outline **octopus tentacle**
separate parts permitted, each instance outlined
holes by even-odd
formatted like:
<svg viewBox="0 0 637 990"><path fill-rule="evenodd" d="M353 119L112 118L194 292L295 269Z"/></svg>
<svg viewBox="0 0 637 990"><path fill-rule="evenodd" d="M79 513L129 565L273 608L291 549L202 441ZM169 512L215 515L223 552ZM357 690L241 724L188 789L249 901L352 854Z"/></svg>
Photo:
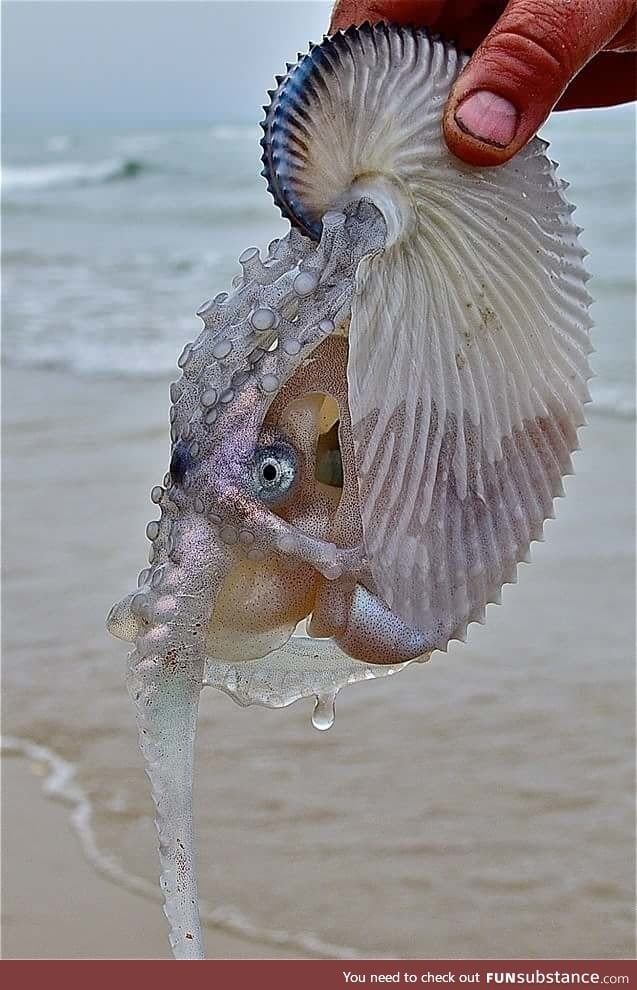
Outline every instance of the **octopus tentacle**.
<svg viewBox="0 0 637 990"><path fill-rule="evenodd" d="M155 802L160 861L160 884L165 900L165 913L168 920L170 944L176 959L204 959L199 912L194 846L192 803L195 743L199 700L203 677L203 662L141 660L133 651L128 676L128 688L135 707L139 730L140 747L144 756Z"/></svg>

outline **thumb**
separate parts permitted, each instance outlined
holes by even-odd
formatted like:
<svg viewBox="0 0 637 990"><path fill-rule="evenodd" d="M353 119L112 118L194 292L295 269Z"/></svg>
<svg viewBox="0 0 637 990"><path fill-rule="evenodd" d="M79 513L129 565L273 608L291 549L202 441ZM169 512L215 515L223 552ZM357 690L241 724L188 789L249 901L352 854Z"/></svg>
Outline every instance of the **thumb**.
<svg viewBox="0 0 637 990"><path fill-rule="evenodd" d="M570 82L592 57L609 42L626 23L634 12L633 0L511 0L502 15L474 54L454 86L447 104L444 120L444 135L450 150L462 160L477 166L500 165L514 156L535 134L547 117Z"/></svg>

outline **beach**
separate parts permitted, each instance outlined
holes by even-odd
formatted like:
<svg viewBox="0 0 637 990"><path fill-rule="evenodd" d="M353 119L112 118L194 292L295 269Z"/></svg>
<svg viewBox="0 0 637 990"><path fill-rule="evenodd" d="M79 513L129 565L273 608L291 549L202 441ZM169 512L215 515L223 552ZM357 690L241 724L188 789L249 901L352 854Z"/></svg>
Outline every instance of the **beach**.
<svg viewBox="0 0 637 990"><path fill-rule="evenodd" d="M3 959L22 959L167 959L171 958L161 909L148 911L148 901L109 881L82 854L78 836L70 824L68 804L54 802L43 797L44 763L8 757L2 761L2 783L5 806L3 817L4 843L14 852L5 859L3 886L6 908L2 920ZM208 933L208 944L213 958L300 958L300 954L265 946L245 936L233 936L218 929Z"/></svg>
<svg viewBox="0 0 637 990"><path fill-rule="evenodd" d="M498 606L488 606L486 626L470 626L468 641L387 678L361 682L338 695L335 726L322 734L311 727L309 700L279 711L240 707L210 687L202 693L195 794L200 896L209 958L626 958L634 955L635 622L635 261L634 110L554 115L545 131L583 228L594 305L592 405L556 517ZM171 958L159 893L154 812L125 684L126 645L107 636L104 622L111 605L132 588L147 559L146 523L158 514L148 495L169 468L169 390L181 349L199 333L198 306L231 284L240 252L286 231L260 177L256 101L251 119L225 120L213 86L199 122L95 113L85 123L20 120L3 131L2 378L3 429L2 832L3 881L1 947L3 958Z"/></svg>
<svg viewBox="0 0 637 990"><path fill-rule="evenodd" d="M625 957L633 954L633 661L634 431L632 421L592 414L563 501L515 586L505 588L502 607L490 606L486 627L472 626L468 642L385 680L357 685L338 697L336 725L324 735L311 728L307 702L282 711L243 710L210 689L202 696L196 793L201 885L209 955L229 958L324 957ZM67 807L41 794L47 765L9 751L2 759L5 859L3 957L169 957L157 889L153 812L124 681L125 650L104 633L104 615L144 562L144 527L152 508L144 495L159 478L167 457L167 382L80 379L61 372L11 369L4 377L5 483L3 734L43 746L74 769ZM90 812L80 822L85 848L69 823L78 789Z"/></svg>

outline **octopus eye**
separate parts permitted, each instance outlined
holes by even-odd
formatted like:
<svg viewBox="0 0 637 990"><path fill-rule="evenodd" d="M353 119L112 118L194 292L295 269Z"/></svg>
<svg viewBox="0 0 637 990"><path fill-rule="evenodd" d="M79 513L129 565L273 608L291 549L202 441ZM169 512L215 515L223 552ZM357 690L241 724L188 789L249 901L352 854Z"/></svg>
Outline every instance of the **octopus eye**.
<svg viewBox="0 0 637 990"><path fill-rule="evenodd" d="M285 443L278 442L269 446L257 449L252 470L252 480L259 498L268 502L276 502L287 496L292 489L298 476L298 458L292 447Z"/></svg>

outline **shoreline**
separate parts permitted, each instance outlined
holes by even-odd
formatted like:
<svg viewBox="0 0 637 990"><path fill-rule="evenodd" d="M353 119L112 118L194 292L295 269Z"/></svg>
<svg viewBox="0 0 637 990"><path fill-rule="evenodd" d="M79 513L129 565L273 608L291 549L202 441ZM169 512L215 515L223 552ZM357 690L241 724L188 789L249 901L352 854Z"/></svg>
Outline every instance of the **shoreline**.
<svg viewBox="0 0 637 990"><path fill-rule="evenodd" d="M72 819L77 806L73 798L44 792L55 770L48 774L43 763L12 751L2 755L3 831L6 848L29 848L28 859L20 860L7 856L4 860L1 959L147 959L172 960L167 927L160 904L158 885L155 900L126 888L107 876L87 858L77 827L73 826ZM209 959L301 959L309 956L267 945L246 935L239 936L202 924ZM51 856L51 836L55 836L55 855Z"/></svg>

